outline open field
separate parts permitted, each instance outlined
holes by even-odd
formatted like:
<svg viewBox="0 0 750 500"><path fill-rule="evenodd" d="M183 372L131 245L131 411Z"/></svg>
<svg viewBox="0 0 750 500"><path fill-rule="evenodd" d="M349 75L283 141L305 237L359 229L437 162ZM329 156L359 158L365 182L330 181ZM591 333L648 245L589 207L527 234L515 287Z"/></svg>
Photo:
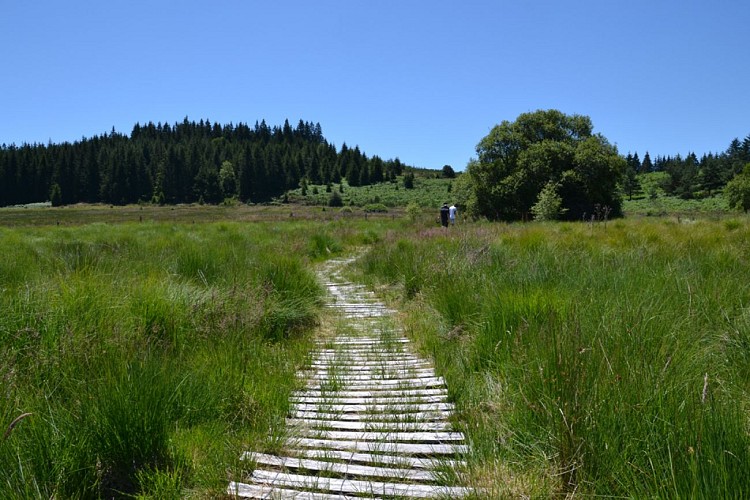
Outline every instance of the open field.
<svg viewBox="0 0 750 500"><path fill-rule="evenodd" d="M279 221L334 221L344 219L384 218L393 219L403 211L399 209L390 210L388 214L367 214L359 208L331 208L323 206L280 205L191 205L161 206L152 204L115 206L96 204L80 204L61 207L35 207L31 208L17 207L0 208L0 227L57 225L61 226L97 223L108 223L115 224L141 222L151 222L188 224L221 221L248 222Z"/></svg>
<svg viewBox="0 0 750 500"><path fill-rule="evenodd" d="M474 445L470 463L474 486L482 486L498 497L547 497L565 495L659 498L728 498L750 490L750 440L748 425L750 362L750 219L741 218L683 223L659 218L624 220L590 226L582 223L469 225L448 230L430 229L392 236L376 244L360 263L358 278L378 287L405 311L409 333L436 362L439 373L445 375L459 412L458 424Z"/></svg>
<svg viewBox="0 0 750 500"><path fill-rule="evenodd" d="M474 446L469 459L472 485L484 487L493 497L546 496L571 494L640 497L730 497L738 491L750 491L748 422L750 371L750 219L742 216L695 220L651 217L611 221L606 224L467 224L444 230L435 226L432 210L410 223L404 216L345 213L319 207L137 207L78 206L55 209L0 209L0 350L4 397L0 402L0 498L94 498L128 491L144 498L216 497L245 470L239 459L242 450L275 451L280 446L295 370L306 361L320 313L320 290L312 275L314 263L357 247L371 248L354 272L404 312L408 332L445 378L459 413L455 422Z"/></svg>

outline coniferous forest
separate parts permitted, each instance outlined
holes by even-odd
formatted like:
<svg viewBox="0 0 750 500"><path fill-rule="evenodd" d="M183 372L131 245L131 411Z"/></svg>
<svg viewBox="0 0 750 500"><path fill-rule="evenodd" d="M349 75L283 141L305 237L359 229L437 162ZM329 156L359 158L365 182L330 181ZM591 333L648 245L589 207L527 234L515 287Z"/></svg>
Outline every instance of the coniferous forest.
<svg viewBox="0 0 750 500"><path fill-rule="evenodd" d="M71 143L7 145L0 146L0 206L23 204L51 200L54 205L101 202L118 205L145 201L170 204L200 202L215 203L234 196L243 202L267 202L298 186L303 178L315 184L339 183L344 177L351 186L366 185L394 179L405 167L398 159L385 161L377 156L369 157L357 147L351 148L344 143L339 150L324 138L320 125L301 121L294 129L286 120L283 126L270 127L263 121L251 127L244 123L223 125L202 120L196 123L185 118L180 124L135 124L129 136L115 131Z"/></svg>
<svg viewBox="0 0 750 500"><path fill-rule="evenodd" d="M144 202L163 204L204 203L214 204L230 198L246 203L266 203L282 196L287 191L309 184L337 184L344 178L350 186L362 186L393 180L407 168L399 159L384 160L377 156L369 157L357 147L350 148L344 143L339 150L323 136L320 124L301 121L293 128L287 120L283 125L270 127L263 120L251 127L244 123L223 125L202 119L198 122L185 119L180 123L135 124L129 136L115 131L73 142L40 144L0 145L0 207L48 201L55 205L67 205L77 203L104 203L116 205ZM640 174L663 172L667 174L659 184L666 194L684 199L712 197L750 163L750 135L743 140L734 138L724 152L703 154L700 158L694 154L651 158L647 151L642 160L637 153L625 156L625 170L619 184L623 194L630 199L640 193Z"/></svg>
<svg viewBox="0 0 750 500"><path fill-rule="evenodd" d="M703 154L700 158L693 152L687 154L684 158L679 154L672 156L657 156L653 161L647 151L641 161L637 152L626 156L627 167L623 186L627 194L633 184L627 181L634 179L637 174L643 174L653 172L663 172L667 174L661 185L666 194L689 200L698 196L711 196L726 185L732 178L742 172L745 165L750 164L750 134L741 141L735 137L724 152Z"/></svg>

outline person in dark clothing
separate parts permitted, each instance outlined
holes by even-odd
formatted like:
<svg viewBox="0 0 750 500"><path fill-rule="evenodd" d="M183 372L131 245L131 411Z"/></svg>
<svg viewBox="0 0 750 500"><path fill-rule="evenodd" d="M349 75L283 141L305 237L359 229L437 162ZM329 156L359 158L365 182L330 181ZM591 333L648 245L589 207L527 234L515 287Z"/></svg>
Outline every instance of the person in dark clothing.
<svg viewBox="0 0 750 500"><path fill-rule="evenodd" d="M441 225L444 227L448 227L449 214L450 210L447 203L444 203L440 210L440 217Z"/></svg>

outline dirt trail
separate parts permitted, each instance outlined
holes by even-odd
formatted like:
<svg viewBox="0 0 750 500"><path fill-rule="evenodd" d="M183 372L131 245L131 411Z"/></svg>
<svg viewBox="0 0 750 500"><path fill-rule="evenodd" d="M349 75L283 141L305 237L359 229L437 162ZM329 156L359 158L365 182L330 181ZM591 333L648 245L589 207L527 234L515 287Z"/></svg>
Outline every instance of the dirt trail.
<svg viewBox="0 0 750 500"><path fill-rule="evenodd" d="M409 342L396 322L395 314L363 287L346 281L340 272L349 260L331 260L319 269L319 278L329 291L327 305L338 312L334 337L319 341L309 367L299 375L306 381L305 389L293 395L293 406L287 420L289 438L283 456L246 452L242 457L255 462L257 468L242 482L231 482L227 493L243 498L313 499L380 498L455 498L472 494L472 489L455 485L467 448L463 434L454 432L448 419L453 407L448 401L444 380L436 375L429 363L411 352Z"/></svg>

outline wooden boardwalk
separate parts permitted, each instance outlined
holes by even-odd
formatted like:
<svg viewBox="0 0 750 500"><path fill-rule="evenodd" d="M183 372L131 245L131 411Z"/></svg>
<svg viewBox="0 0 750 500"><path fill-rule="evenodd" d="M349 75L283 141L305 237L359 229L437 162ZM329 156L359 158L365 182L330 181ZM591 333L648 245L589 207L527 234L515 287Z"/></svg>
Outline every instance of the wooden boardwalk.
<svg viewBox="0 0 750 500"><path fill-rule="evenodd" d="M240 498L317 500L363 498L459 498L474 493L471 488L456 485L467 449L463 434L454 431L449 421L453 405L448 402L444 379L435 375L431 365L411 352L408 341L396 324L394 314L363 287L346 282L339 271L347 261L331 261L321 268L319 275L329 292L329 306L338 311L341 318L336 336L319 342L308 369L299 374L306 382L306 389L292 395L293 406L287 420L290 436L283 457L247 451L242 458L249 461L254 470L244 481L230 483L227 493Z"/></svg>

